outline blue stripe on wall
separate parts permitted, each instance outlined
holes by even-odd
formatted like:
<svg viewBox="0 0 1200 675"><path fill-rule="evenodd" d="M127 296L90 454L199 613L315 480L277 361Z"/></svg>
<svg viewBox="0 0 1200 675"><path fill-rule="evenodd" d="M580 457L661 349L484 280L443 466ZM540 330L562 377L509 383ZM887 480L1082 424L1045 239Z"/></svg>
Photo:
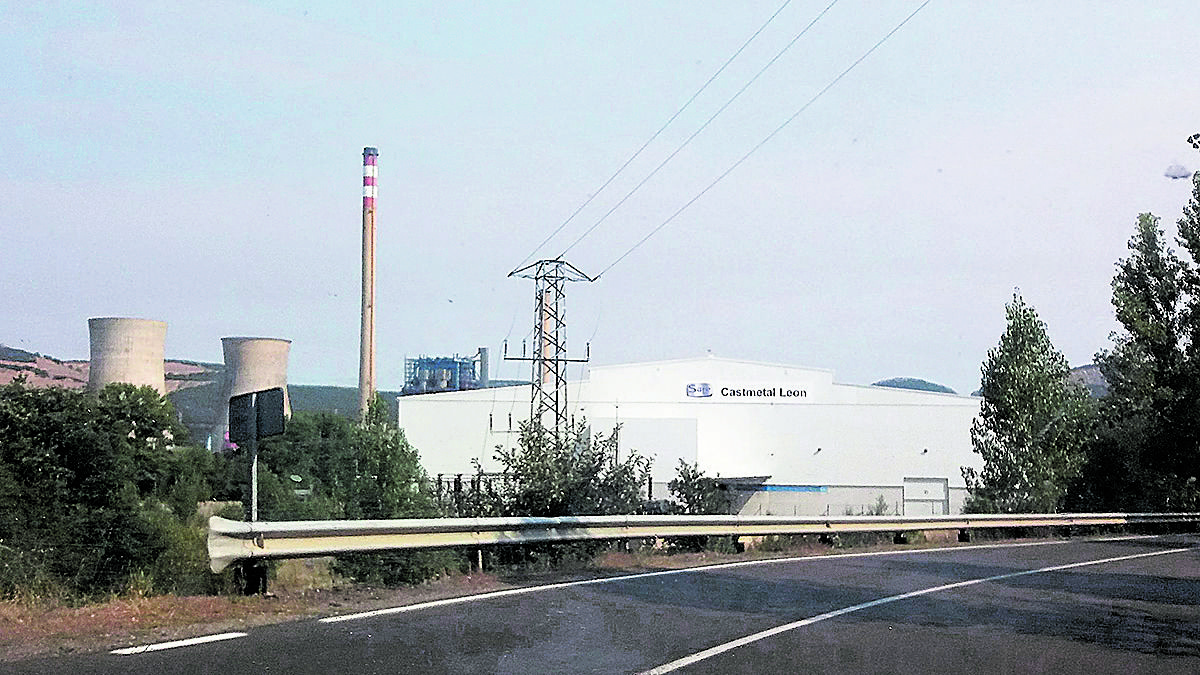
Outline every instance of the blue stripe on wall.
<svg viewBox="0 0 1200 675"><path fill-rule="evenodd" d="M823 493L827 492L827 486L799 485L769 485L765 484L757 486L757 491L762 491L771 492L775 491L782 492L802 492Z"/></svg>

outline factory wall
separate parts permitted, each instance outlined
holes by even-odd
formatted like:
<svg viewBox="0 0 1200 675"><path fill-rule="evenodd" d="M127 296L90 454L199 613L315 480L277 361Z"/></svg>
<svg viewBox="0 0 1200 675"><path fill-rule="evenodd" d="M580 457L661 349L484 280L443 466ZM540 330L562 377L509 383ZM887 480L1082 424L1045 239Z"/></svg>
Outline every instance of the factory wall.
<svg viewBox="0 0 1200 675"><path fill-rule="evenodd" d="M734 507L737 512L772 514L839 514L873 505L882 494L891 512L960 513L964 496L961 466L980 467L979 457L971 452L969 428L979 409L979 399L955 395L834 383L831 371L721 359L701 359L594 367L587 380L568 384L571 414L587 417L593 431L608 432L619 422L621 452L637 451L652 458L653 497L666 497L665 484L675 476L678 461L696 462L708 475L742 479ZM431 474L471 472L471 458L477 458L485 470L497 470L493 447L515 445L518 423L529 416L529 386L400 397L400 422Z"/></svg>

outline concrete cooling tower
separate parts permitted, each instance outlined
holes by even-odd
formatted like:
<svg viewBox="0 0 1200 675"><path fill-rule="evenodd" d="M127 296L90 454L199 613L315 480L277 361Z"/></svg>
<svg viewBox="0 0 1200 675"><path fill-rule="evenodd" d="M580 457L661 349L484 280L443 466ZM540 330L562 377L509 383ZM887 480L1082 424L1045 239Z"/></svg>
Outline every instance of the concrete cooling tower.
<svg viewBox="0 0 1200 675"><path fill-rule="evenodd" d="M287 391L287 371L290 340L274 338L248 337L224 337L222 341L225 369L225 375L218 406L219 423L213 434L214 447L222 447L228 430L228 402L231 397L241 394L279 387L284 389L285 415L291 416L290 401Z"/></svg>
<svg viewBox="0 0 1200 675"><path fill-rule="evenodd" d="M106 317L88 319L90 339L90 358L88 391L94 393L111 383L125 383L151 386L164 396L166 392L164 366L164 348L167 326L165 322L143 319Z"/></svg>

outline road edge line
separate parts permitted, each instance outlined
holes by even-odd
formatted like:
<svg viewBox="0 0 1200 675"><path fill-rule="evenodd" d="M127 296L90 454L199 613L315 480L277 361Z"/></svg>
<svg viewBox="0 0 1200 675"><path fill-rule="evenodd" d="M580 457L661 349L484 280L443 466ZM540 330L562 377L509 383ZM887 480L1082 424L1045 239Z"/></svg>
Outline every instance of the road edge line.
<svg viewBox="0 0 1200 675"><path fill-rule="evenodd" d="M242 632L229 632L153 644L110 650L109 654L120 655L132 655L194 645L246 637L249 634Z"/></svg>

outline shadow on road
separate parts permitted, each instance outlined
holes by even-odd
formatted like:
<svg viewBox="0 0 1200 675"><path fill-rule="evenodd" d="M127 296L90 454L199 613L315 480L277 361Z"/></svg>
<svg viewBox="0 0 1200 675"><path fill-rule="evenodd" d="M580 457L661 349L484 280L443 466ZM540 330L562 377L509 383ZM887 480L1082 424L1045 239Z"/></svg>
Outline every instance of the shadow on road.
<svg viewBox="0 0 1200 675"><path fill-rule="evenodd" d="M838 622L883 622L950 629L982 628L1010 633L1061 638L1123 650L1170 656L1200 657L1200 579L1195 552L1164 556L1154 575L1110 571L1117 563L1019 576L897 601L837 617ZM625 596L653 606L675 606L712 614L714 621L731 614L744 618L761 617L777 625L902 593L967 580L998 576L1054 564L1004 565L947 560L924 554L909 556L831 559L828 564L781 567L774 573L771 565L601 584L590 588L592 592ZM1072 558L1079 561L1197 545L1196 536L1105 542L1105 552L1099 555L1083 551Z"/></svg>

